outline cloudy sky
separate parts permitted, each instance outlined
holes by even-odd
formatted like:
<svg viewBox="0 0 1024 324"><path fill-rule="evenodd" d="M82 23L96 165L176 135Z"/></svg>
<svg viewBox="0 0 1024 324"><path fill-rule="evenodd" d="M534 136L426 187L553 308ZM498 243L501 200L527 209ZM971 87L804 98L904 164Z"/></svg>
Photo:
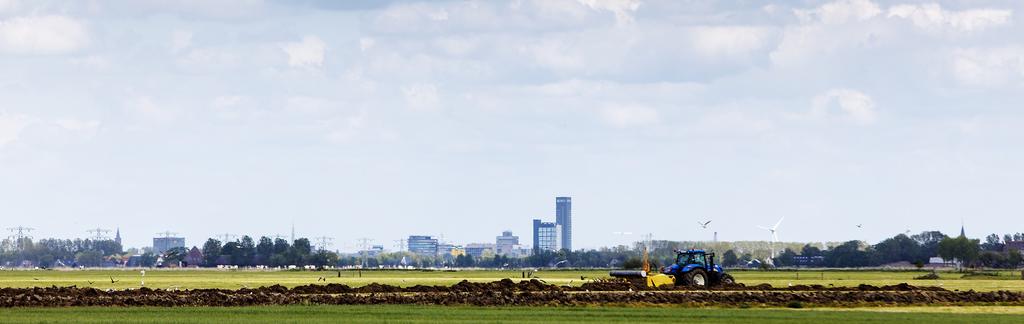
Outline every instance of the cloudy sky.
<svg viewBox="0 0 1024 324"><path fill-rule="evenodd" d="M381 2L286 1L0 1L0 227L31 226L37 237L85 237L87 228L121 228L128 246L147 246L157 231L183 233L194 246L216 233L287 234L293 221L299 236L334 236L336 249L351 250L362 236L389 247L408 234L441 235L456 243L489 242L507 228L529 243L531 218L554 219L554 196L573 196L576 246L586 248L622 243L648 232L661 239L710 239L711 233L698 230L695 221L710 219L721 240L765 239L768 233L755 227L786 217L779 231L783 241L877 240L908 230L957 232L962 218L970 235L1015 231L1023 210L1024 120L1024 1L725 1L569 0Z"/></svg>

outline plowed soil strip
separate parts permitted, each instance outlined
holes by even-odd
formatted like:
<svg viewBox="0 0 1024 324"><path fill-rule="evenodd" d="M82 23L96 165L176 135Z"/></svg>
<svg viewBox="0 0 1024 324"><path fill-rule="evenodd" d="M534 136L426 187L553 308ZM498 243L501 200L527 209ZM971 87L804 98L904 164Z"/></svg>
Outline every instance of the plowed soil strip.
<svg viewBox="0 0 1024 324"><path fill-rule="evenodd" d="M710 290L675 289L653 291L619 282L602 282L576 287L560 287L532 281L518 283L504 280L490 283L460 283L453 286L429 286L399 287L373 284L356 288L338 284L301 286L290 289L280 286L233 290L214 289L181 290L139 289L106 291L90 288L61 287L41 288L0 288L0 307L133 306L234 306L314 304L337 305L402 304L437 305L508 306L515 305L534 306L541 305L560 306L564 305L667 304L695 306L791 306L795 303L810 306L833 306L837 307L875 305L897 306L918 305L964 305L979 304L1024 305L1024 292L997 291L993 292L953 291L931 287L915 287L904 284L884 287L863 286L852 288L799 287L775 288L768 286L745 287L741 285L715 288Z"/></svg>

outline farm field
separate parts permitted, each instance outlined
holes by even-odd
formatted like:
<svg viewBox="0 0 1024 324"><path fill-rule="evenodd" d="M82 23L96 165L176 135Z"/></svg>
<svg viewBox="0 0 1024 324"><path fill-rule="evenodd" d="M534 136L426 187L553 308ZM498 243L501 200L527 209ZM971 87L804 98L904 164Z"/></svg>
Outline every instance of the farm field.
<svg viewBox="0 0 1024 324"><path fill-rule="evenodd" d="M25 288L30 287L71 286L110 289L139 288L145 281L145 288L179 289L218 288L226 289L251 288L278 284L288 287L311 284L338 283L356 287L374 283L406 287L417 285L452 285L463 280L474 282L491 282L503 279L522 280L522 271L467 270L463 271L358 271L346 270L339 273L335 271L271 271L237 270L169 270L147 269L144 278L138 270L8 270L0 271L0 287ZM749 286L766 283L776 287L786 287L790 285L817 285L841 287L853 287L863 284L878 286L906 283L916 286L938 286L951 290L995 291L999 290L1024 291L1024 284L1019 272L1003 271L997 277L963 278L961 273L949 272L939 272L940 280L917 280L913 278L926 273L917 271L873 271L833 270L809 271L732 271L738 282ZM532 276L549 284L577 286L594 278L607 278L607 270L569 270L543 271L534 272Z"/></svg>
<svg viewBox="0 0 1024 324"><path fill-rule="evenodd" d="M120 307L42 308L0 309L0 315L6 323L31 323L54 322L99 323L124 322L147 323L243 323L356 322L447 323L542 323L546 322L579 323L675 322L684 318L689 321L703 323L820 323L824 322L851 323L881 322L890 323L1007 323L1020 322L1024 312L1024 307L1009 307L971 306L951 308L947 307L863 308L835 309L760 309L653 307L479 307L445 306L382 305L378 306L285 306L251 307L128 308Z"/></svg>

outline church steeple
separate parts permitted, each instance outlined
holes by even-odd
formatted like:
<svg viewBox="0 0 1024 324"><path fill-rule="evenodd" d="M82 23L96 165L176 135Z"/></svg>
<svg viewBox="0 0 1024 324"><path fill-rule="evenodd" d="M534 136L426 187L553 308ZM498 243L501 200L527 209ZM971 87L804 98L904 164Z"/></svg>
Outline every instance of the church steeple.
<svg viewBox="0 0 1024 324"><path fill-rule="evenodd" d="M960 237L966 237L965 234L963 220L962 218L961 224L961 228Z"/></svg>
<svg viewBox="0 0 1024 324"><path fill-rule="evenodd" d="M116 231L115 237L114 240L117 244L121 245L122 240L121 239L119 228L119 226Z"/></svg>

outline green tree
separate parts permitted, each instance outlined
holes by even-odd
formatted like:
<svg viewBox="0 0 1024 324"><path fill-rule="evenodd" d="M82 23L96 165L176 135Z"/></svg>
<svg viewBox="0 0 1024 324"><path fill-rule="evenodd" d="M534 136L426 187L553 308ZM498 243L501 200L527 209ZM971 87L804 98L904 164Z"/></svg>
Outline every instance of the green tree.
<svg viewBox="0 0 1024 324"><path fill-rule="evenodd" d="M222 255L226 255L229 259L229 264L238 266L239 265L245 265L245 253L241 247L240 243L237 241L225 243L222 249Z"/></svg>
<svg viewBox="0 0 1024 324"><path fill-rule="evenodd" d="M980 241L976 239L970 239L961 236L954 238L946 238L939 242L938 247L938 255L947 260L956 260L960 266L971 266L978 258L980 250L979 247Z"/></svg>
<svg viewBox="0 0 1024 324"><path fill-rule="evenodd" d="M980 248L985 251L1003 252L1005 246L1000 240L999 236L996 234L989 234L985 239L985 243L981 244Z"/></svg>
<svg viewBox="0 0 1024 324"><path fill-rule="evenodd" d="M255 258L256 252L256 247L254 242L252 238L248 235L244 235L241 239L239 243L240 256L241 262L238 264L241 266L252 266Z"/></svg>
<svg viewBox="0 0 1024 324"><path fill-rule="evenodd" d="M801 252L801 256L811 257L816 256L822 256L822 252L821 249L810 244L806 244L802 247Z"/></svg>
<svg viewBox="0 0 1024 324"><path fill-rule="evenodd" d="M260 238L259 242L256 247L256 263L261 264L267 264L270 258L274 252L274 245L273 241L268 237L264 236Z"/></svg>
<svg viewBox="0 0 1024 324"><path fill-rule="evenodd" d="M103 261L103 255L98 251L84 251L78 252L75 256L75 262L80 266L92 267L96 267L101 265Z"/></svg>
<svg viewBox="0 0 1024 324"><path fill-rule="evenodd" d="M333 252L329 251L318 251L311 255L309 259L309 264L319 267L323 267L329 265L337 264L339 258L337 254Z"/></svg>
<svg viewBox="0 0 1024 324"><path fill-rule="evenodd" d="M204 261L204 266L212 267L216 266L217 261L221 254L222 247L221 242L213 238L209 238L203 246L202 250Z"/></svg>
<svg viewBox="0 0 1024 324"><path fill-rule="evenodd" d="M307 238L299 238L294 241L289 252L289 259L292 264L301 266L306 264L312 251L311 244Z"/></svg>
<svg viewBox="0 0 1024 324"><path fill-rule="evenodd" d="M473 256L463 254L465 255L458 255L455 260L456 266L464 268L469 267L473 267L475 264Z"/></svg>
<svg viewBox="0 0 1024 324"><path fill-rule="evenodd" d="M1024 257L1019 250L1015 249L1011 249L1011 250L1007 252L1007 267L1011 268L1015 268L1021 265L1022 262L1024 262Z"/></svg>
<svg viewBox="0 0 1024 324"><path fill-rule="evenodd" d="M886 239L880 242L873 247L875 257L874 264L882 264L902 261L913 262L923 259L920 243L917 241L903 234L899 234L891 238Z"/></svg>
<svg viewBox="0 0 1024 324"><path fill-rule="evenodd" d="M722 265L731 267L732 266L736 266L739 260L736 254L733 250L730 249L725 252L722 256Z"/></svg>
<svg viewBox="0 0 1024 324"><path fill-rule="evenodd" d="M830 266L843 268L850 267L862 267L870 264L868 252L860 250L860 241L848 241L828 251L825 256L825 263Z"/></svg>
<svg viewBox="0 0 1024 324"><path fill-rule="evenodd" d="M793 250L789 248L785 248L785 250L776 257L773 261L776 266L790 266L794 265L794 259L797 255Z"/></svg>

